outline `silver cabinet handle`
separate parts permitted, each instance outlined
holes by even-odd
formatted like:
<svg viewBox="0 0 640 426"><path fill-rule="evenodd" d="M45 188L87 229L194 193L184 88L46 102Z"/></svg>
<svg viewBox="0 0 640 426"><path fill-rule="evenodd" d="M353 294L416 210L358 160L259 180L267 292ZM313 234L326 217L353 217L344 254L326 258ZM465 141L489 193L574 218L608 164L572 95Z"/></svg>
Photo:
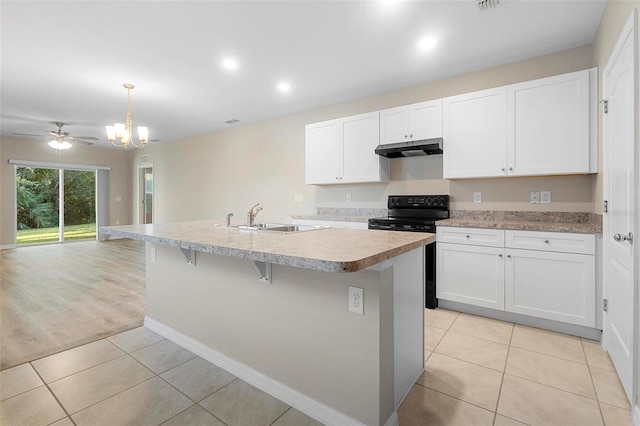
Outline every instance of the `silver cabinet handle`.
<svg viewBox="0 0 640 426"><path fill-rule="evenodd" d="M549 244L549 240L547 239L545 239L544 242L545 244Z"/></svg>
<svg viewBox="0 0 640 426"><path fill-rule="evenodd" d="M507 258L511 259L509 258L513 257L511 255L507 255Z"/></svg>
<svg viewBox="0 0 640 426"><path fill-rule="evenodd" d="M467 240L469 237L470 239L470 235L466 235Z"/></svg>
<svg viewBox="0 0 640 426"><path fill-rule="evenodd" d="M408 135L406 134L405 133L404 138L408 138Z"/></svg>
<svg viewBox="0 0 640 426"><path fill-rule="evenodd" d="M509 171L513 171L513 167L509 167Z"/></svg>
<svg viewBox="0 0 640 426"><path fill-rule="evenodd" d="M501 171L504 172L507 170L503 167L502 169L501 167Z"/></svg>
<svg viewBox="0 0 640 426"><path fill-rule="evenodd" d="M413 138L413 134L410 134L409 137L412 138Z"/></svg>
<svg viewBox="0 0 640 426"><path fill-rule="evenodd" d="M633 244L633 235L630 231L627 235L623 235L619 233L616 233L613 237L615 241L620 242L627 241L630 243L628 244Z"/></svg>
<svg viewBox="0 0 640 426"><path fill-rule="evenodd" d="M498 257L502 258L503 256L503 254L498 254Z"/></svg>

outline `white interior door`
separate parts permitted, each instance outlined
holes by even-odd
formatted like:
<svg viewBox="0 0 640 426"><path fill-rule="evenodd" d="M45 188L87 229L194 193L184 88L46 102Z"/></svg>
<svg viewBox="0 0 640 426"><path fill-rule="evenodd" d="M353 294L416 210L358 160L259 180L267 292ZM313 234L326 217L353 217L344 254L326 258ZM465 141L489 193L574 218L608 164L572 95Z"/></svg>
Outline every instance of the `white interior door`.
<svg viewBox="0 0 640 426"><path fill-rule="evenodd" d="M634 394L635 318L637 294L634 284L637 280L636 247L638 242L633 240L637 224L634 219L637 201L635 183L637 179L634 124L636 111L636 81L635 58L636 46L635 23L635 11L629 19L603 72L604 121L604 193L608 206L604 219L603 241L604 249L604 293L609 307L604 318L604 344L610 355L626 392L633 406Z"/></svg>

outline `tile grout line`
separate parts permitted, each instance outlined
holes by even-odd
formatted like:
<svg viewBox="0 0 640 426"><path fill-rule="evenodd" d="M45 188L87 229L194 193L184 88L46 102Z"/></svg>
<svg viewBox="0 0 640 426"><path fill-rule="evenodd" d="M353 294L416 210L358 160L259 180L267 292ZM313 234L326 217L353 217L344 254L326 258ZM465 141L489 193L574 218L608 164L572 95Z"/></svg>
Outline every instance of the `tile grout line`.
<svg viewBox="0 0 640 426"><path fill-rule="evenodd" d="M63 405L56 395L42 377L31 363L29 363L32 369L33 369L40 379L44 384L44 385L63 411L66 414L66 418L69 418L73 425L75 426L76 424L71 417L71 416L67 410ZM56 422L65 419L64 418L56 420Z"/></svg>
<svg viewBox="0 0 640 426"><path fill-rule="evenodd" d="M114 394L93 403L73 413L76 414L109 399L126 391L134 387L153 379L154 377L149 378L141 381L117 392ZM126 356L128 356L136 362L156 376L156 373L151 370L143 364L129 354L127 352ZM68 414L69 418L71 418L71 414ZM122 358L121 356L116 359ZM70 375L66 377L71 377ZM99 364L101 365L105 363Z"/></svg>
<svg viewBox="0 0 640 426"><path fill-rule="evenodd" d="M272 422L268 425L271 426L274 424L287 413L293 408L290 405L289 408L279 416Z"/></svg>
<svg viewBox="0 0 640 426"><path fill-rule="evenodd" d="M602 420L602 424L606 426L606 422L604 417L604 413L602 412L602 408L600 400L595 384L593 377L592 371L592 367L589 364L588 359L582 338L581 337L580 342L585 358L587 362L587 366L589 373L589 375L594 392L596 396L596 400L598 407L599 412Z"/></svg>
<svg viewBox="0 0 640 426"><path fill-rule="evenodd" d="M512 343L515 326L512 322L511 325L511 332L509 338L507 353L505 360L504 368L502 372L502 375L495 408L494 417L494 426L496 421L498 413L498 409L503 388L507 365L511 348L511 343Z"/></svg>

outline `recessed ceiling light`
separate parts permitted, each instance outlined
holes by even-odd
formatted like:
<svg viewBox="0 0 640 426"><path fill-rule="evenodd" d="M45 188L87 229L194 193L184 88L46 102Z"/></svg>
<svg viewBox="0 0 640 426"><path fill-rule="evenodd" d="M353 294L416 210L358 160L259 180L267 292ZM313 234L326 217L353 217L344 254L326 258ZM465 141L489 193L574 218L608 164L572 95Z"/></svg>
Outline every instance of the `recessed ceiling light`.
<svg viewBox="0 0 640 426"><path fill-rule="evenodd" d="M231 70L235 70L238 66L238 64L236 60L232 58L224 58L222 62L222 66L226 69Z"/></svg>
<svg viewBox="0 0 640 426"><path fill-rule="evenodd" d="M433 37L429 36L421 39L418 43L418 48L423 51L429 51L433 49L437 44L437 39Z"/></svg>
<svg viewBox="0 0 640 426"><path fill-rule="evenodd" d="M389 8L393 8L397 6L400 2L402 0L379 0L380 4L381 4L385 7Z"/></svg>
<svg viewBox="0 0 640 426"><path fill-rule="evenodd" d="M285 93L286 93L290 92L291 88L291 85L287 82L283 81L279 83L278 82L277 88L280 92Z"/></svg>

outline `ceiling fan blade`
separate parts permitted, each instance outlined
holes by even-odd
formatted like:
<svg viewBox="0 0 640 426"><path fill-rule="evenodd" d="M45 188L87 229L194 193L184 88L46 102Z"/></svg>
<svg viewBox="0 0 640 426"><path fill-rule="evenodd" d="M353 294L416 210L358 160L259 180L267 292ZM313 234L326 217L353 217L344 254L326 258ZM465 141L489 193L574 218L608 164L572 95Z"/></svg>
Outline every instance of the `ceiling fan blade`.
<svg viewBox="0 0 640 426"><path fill-rule="evenodd" d="M72 136L74 137L69 137L69 139L79 140L83 140L90 141L88 140L94 141L98 141L99 139L100 138L89 136Z"/></svg>
<svg viewBox="0 0 640 426"><path fill-rule="evenodd" d="M42 135L29 134L17 133L10 133L10 135L17 136L22 136L37 137L41 138L45 137L49 137L48 136Z"/></svg>
<svg viewBox="0 0 640 426"><path fill-rule="evenodd" d="M73 142L76 143L76 142L81 144L88 145L93 145L93 142L85 141L86 140L73 139L72 143ZM72 139L71 137L70 139Z"/></svg>

